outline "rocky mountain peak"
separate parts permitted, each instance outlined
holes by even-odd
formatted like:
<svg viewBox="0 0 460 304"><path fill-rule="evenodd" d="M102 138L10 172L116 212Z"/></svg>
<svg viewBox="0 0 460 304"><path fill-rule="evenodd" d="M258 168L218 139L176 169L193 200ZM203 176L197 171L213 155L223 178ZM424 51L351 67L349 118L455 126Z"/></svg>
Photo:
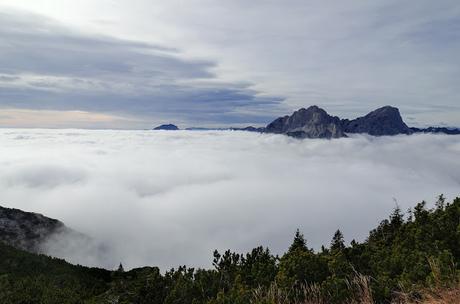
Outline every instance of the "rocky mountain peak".
<svg viewBox="0 0 460 304"><path fill-rule="evenodd" d="M404 134L411 134L412 130L405 124L401 116L398 108L390 106L384 106L373 111L362 117L357 118L353 120L342 120L344 130L348 133L365 133L376 136Z"/></svg>
<svg viewBox="0 0 460 304"><path fill-rule="evenodd" d="M179 129L176 125L172 124L165 124L158 126L153 129L154 130L179 130Z"/></svg>
<svg viewBox="0 0 460 304"><path fill-rule="evenodd" d="M340 120L338 117L331 116L324 110L315 105L307 108L308 109L302 108L294 112L292 115L280 117L276 119L265 128L265 132L270 133L284 134L299 138L335 138L347 136L343 132Z"/></svg>

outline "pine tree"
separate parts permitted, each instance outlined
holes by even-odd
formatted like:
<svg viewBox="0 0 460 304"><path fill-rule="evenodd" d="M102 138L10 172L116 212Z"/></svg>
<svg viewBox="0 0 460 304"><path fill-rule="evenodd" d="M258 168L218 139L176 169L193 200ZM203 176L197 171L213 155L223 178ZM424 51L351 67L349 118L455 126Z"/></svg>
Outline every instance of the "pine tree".
<svg viewBox="0 0 460 304"><path fill-rule="evenodd" d="M331 251L334 252L339 252L345 249L344 238L344 237L341 231L339 230L337 230L334 235L331 242Z"/></svg>
<svg viewBox="0 0 460 304"><path fill-rule="evenodd" d="M399 206L397 205L390 216L390 225L394 228L398 228L402 225L404 221L404 217Z"/></svg>
<svg viewBox="0 0 460 304"><path fill-rule="evenodd" d="M288 250L288 252L293 252L298 250L303 251L308 251L307 244L303 234L297 229L295 234L293 242L290 246Z"/></svg>
<svg viewBox="0 0 460 304"><path fill-rule="evenodd" d="M438 198L435 204L437 209L441 209L440 210L444 209L445 205L445 198L443 194L440 194L438 197Z"/></svg>
<svg viewBox="0 0 460 304"><path fill-rule="evenodd" d="M117 270L119 272L124 272L124 269L122 264L121 261Z"/></svg>

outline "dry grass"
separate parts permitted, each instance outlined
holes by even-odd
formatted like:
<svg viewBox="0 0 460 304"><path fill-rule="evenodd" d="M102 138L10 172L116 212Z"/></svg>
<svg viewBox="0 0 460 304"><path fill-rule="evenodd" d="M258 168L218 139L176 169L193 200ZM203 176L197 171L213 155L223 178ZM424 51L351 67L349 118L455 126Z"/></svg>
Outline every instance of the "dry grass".
<svg viewBox="0 0 460 304"><path fill-rule="evenodd" d="M294 290L287 290L279 288L275 282L268 289L259 288L254 292L251 304L328 304L328 295L323 293L319 285L315 284L311 285L303 285L300 289ZM440 286L422 290L415 293L398 293L392 304L460 304L460 282L456 282L450 287L446 287L445 284ZM344 304L375 304L372 294L369 277L357 274L353 279L348 282L348 288L352 291L353 297L345 301ZM438 285L442 282L438 280Z"/></svg>
<svg viewBox="0 0 460 304"><path fill-rule="evenodd" d="M279 287L274 282L268 289L260 288L256 289L253 295L252 304L328 304L329 295L324 293L319 285L315 284L305 284L296 289L286 290ZM346 283L354 296L346 301L347 304L372 304L374 303L370 286L370 278L362 275L358 275L354 278Z"/></svg>
<svg viewBox="0 0 460 304"><path fill-rule="evenodd" d="M460 285L458 288L454 289L447 289L438 291L434 293L430 293L426 295L423 304L459 304L460 302Z"/></svg>
<svg viewBox="0 0 460 304"><path fill-rule="evenodd" d="M431 258L428 261L432 272L433 282L432 287L423 289L417 292L417 297L410 296L410 293L403 293L399 294L398 299L393 303L398 304L460 304L460 281L457 275L455 263L452 263L448 269L442 270L438 261Z"/></svg>
<svg viewBox="0 0 460 304"><path fill-rule="evenodd" d="M373 304L374 302L370 285L370 277L359 274L357 274L352 281L348 283L348 288L355 291L353 293L355 297L346 302L348 303L353 304Z"/></svg>
<svg viewBox="0 0 460 304"><path fill-rule="evenodd" d="M437 289L429 289L423 290L419 292L417 297L415 298L411 296L403 294L399 295L397 299L392 303L397 304L460 304L460 285L456 287Z"/></svg>
<svg viewBox="0 0 460 304"><path fill-rule="evenodd" d="M272 283L268 289L265 289L261 287L258 288L254 291L253 296L251 303L256 304L290 304L289 299L288 293L282 289L278 287L276 283Z"/></svg>
<svg viewBox="0 0 460 304"><path fill-rule="evenodd" d="M456 264L452 261L451 265L444 265L443 269L439 261L431 258L428 261L431 269L432 279L429 288L413 289L407 292L397 292L391 304L460 304L460 278L458 275ZM254 292L251 304L327 304L331 294L325 293L319 285L315 284L310 285L306 284L299 287L288 290L281 288L274 282L269 288L259 288ZM343 302L345 304L375 304L370 285L370 277L355 272L355 277L347 282L347 286L352 296Z"/></svg>
<svg viewBox="0 0 460 304"><path fill-rule="evenodd" d="M259 288L254 292L252 301L250 302L253 304L327 304L326 296L323 295L320 286L316 284L308 285L304 285L300 288L296 289L287 290L280 288L275 282L267 289Z"/></svg>

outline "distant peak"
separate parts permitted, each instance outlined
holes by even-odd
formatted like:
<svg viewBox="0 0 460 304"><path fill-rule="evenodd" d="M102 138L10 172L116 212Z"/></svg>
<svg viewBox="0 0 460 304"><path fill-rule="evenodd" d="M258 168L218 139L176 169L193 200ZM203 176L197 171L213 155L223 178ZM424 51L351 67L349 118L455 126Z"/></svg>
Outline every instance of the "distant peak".
<svg viewBox="0 0 460 304"><path fill-rule="evenodd" d="M315 105L306 108L302 108L296 111L290 116L279 117L272 122L265 128L265 132L270 133L286 134L290 136L301 138L333 138L344 137L346 136L343 131L341 125L341 120L337 117L331 116L323 109Z"/></svg>
<svg viewBox="0 0 460 304"><path fill-rule="evenodd" d="M411 134L412 130L405 124L401 116L398 108L388 105L375 110L362 117L349 121L343 121L346 133L365 133L376 136L404 134Z"/></svg>
<svg viewBox="0 0 460 304"><path fill-rule="evenodd" d="M179 130L179 129L176 125L172 124L164 124L154 128L153 130Z"/></svg>
<svg viewBox="0 0 460 304"><path fill-rule="evenodd" d="M387 106L383 106L381 107L376 109L376 111L379 110L387 109L398 110L398 108L390 105L385 105Z"/></svg>
<svg viewBox="0 0 460 304"><path fill-rule="evenodd" d="M382 113L382 114L386 113L397 114L399 115L399 109L395 107L387 105L377 109L369 113L370 114L374 113L375 114Z"/></svg>
<svg viewBox="0 0 460 304"><path fill-rule="evenodd" d="M292 116L302 115L311 115L317 113L320 115L325 116L329 116L327 112L323 109L315 105L311 106L307 107L309 108L301 108L293 113Z"/></svg>
<svg viewBox="0 0 460 304"><path fill-rule="evenodd" d="M309 110L324 110L316 105L311 105L313 106L310 106L306 109Z"/></svg>
<svg viewBox="0 0 460 304"><path fill-rule="evenodd" d="M325 110L315 105L312 105L307 108L303 108L303 107L296 111L294 112L303 112L305 111L310 112L325 111Z"/></svg>

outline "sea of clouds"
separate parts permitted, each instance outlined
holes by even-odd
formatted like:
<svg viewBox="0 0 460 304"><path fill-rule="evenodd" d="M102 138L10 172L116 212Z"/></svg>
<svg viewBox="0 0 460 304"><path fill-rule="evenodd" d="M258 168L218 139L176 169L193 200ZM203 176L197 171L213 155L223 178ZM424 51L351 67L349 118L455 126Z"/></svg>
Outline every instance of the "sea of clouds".
<svg viewBox="0 0 460 304"><path fill-rule="evenodd" d="M389 215L397 203L404 211L423 200L433 203L442 192L449 200L460 194L460 136L420 135L385 137L356 136L331 140L298 140L284 136L234 131L147 131L0 129L0 205L41 213L60 220L70 227L93 238L103 244L104 251L96 253L72 240L59 240L69 248L49 246L48 252L76 263L113 268L121 261L126 268L155 264L164 270L179 265L210 267L213 249L247 251L258 245L268 246L274 253L281 254L288 248L297 227L304 233L310 246L316 249L329 243L334 231L340 227L348 243L351 239L364 240L369 230Z"/></svg>

